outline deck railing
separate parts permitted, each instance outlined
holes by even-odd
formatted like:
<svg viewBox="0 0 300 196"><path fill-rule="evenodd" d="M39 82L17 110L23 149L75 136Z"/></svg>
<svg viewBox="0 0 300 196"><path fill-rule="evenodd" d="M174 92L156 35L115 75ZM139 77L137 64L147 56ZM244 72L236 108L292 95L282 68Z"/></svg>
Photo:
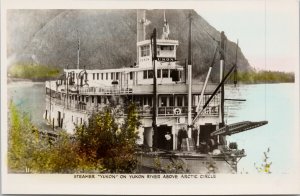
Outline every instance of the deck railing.
<svg viewBox="0 0 300 196"><path fill-rule="evenodd" d="M53 104L59 105L68 109L91 113L96 112L101 110L105 105L89 104L87 104L83 102L72 101L65 99L67 100L62 100L51 97L51 103L55 103ZM183 116L187 115L188 111L188 107L186 106L161 106L157 108L157 115L160 116ZM202 113L203 116L218 116L219 114L219 107L217 106L207 106L205 110ZM138 111L139 115L145 117L152 116L153 112L153 108L149 106L147 107L138 107ZM192 115L196 114L195 113L195 108L197 107L192 107ZM46 95L46 99L49 104L50 101L50 97ZM122 111L122 115L127 115L123 113Z"/></svg>
<svg viewBox="0 0 300 196"><path fill-rule="evenodd" d="M96 93L103 94L108 94L106 95L113 94L128 94L132 93L132 88L128 88L114 87L85 87L83 88L79 88L79 93L92 94L98 94Z"/></svg>

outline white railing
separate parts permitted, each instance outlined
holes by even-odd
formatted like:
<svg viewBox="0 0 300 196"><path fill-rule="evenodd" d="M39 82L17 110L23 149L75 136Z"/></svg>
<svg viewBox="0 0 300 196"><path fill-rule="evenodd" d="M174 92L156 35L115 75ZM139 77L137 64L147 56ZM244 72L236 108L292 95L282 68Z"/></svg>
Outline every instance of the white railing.
<svg viewBox="0 0 300 196"><path fill-rule="evenodd" d="M70 101L70 99L62 99L62 100L55 98L51 97L51 101L49 96L45 96L48 103L50 102L63 107L74 110L83 111L90 113L96 112L102 110L102 108L106 106L104 105L100 105L94 104L96 105L85 104L84 102ZM187 115L188 111L188 107L186 106L169 106L165 107L158 107L157 110L157 115L160 116L178 116ZM202 111L202 116L218 116L219 114L219 107L217 106L207 106L203 112ZM152 107L143 108L145 107L138 107L138 112L140 116L152 116L153 111ZM195 112L195 108L197 107L192 107L192 113L194 116Z"/></svg>
<svg viewBox="0 0 300 196"><path fill-rule="evenodd" d="M132 89L133 88L128 88L112 87L81 87L83 88L79 88L79 93L90 94L129 94L133 92Z"/></svg>

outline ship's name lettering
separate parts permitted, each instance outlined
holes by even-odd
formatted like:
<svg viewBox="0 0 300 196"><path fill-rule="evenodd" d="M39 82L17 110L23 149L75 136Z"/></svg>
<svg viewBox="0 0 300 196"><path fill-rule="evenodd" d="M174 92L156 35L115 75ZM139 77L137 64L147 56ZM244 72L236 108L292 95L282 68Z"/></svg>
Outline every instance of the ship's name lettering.
<svg viewBox="0 0 300 196"><path fill-rule="evenodd" d="M134 179L135 178L144 178L144 175L129 175L129 177Z"/></svg>
<svg viewBox="0 0 300 196"><path fill-rule="evenodd" d="M160 61L170 62L174 62L175 60L175 58L163 57L157 57L157 60Z"/></svg>
<svg viewBox="0 0 300 196"><path fill-rule="evenodd" d="M99 174L98 177L101 178L112 178L114 179L119 176L117 175L103 175Z"/></svg>

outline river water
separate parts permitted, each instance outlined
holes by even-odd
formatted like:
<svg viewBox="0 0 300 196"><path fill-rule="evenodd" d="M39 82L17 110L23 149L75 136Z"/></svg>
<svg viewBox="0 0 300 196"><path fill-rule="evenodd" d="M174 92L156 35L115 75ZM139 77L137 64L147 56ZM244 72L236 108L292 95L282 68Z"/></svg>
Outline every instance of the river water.
<svg viewBox="0 0 300 196"><path fill-rule="evenodd" d="M263 153L270 147L269 159L272 163L270 172L279 174L292 173L296 168L294 159L296 155L292 152L297 144L293 143L295 132L298 131L298 114L295 104L298 100L296 95L297 91L296 87L294 83L286 84L263 84L249 85L227 86L226 91L225 98L246 99L246 101L225 101L225 121L229 124L242 121L256 121L267 120L268 124L258 128L226 137L231 142L237 142L240 149L245 149L247 157L241 159L238 165L238 171L241 173L247 173L254 174L258 172L253 164L259 165L263 163ZM24 112L27 112L34 124L43 129L49 128L43 119L43 114L45 107L45 94L44 83L22 82L13 82L8 84L8 98L13 100L16 105Z"/></svg>

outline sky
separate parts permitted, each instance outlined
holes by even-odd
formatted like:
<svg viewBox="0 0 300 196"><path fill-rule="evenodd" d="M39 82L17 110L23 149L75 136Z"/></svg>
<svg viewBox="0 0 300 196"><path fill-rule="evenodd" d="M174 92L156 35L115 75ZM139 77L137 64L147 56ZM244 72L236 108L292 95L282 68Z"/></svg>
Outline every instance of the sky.
<svg viewBox="0 0 300 196"><path fill-rule="evenodd" d="M298 0L238 0L214 0L212 1L202 1L197 6L196 11L213 26L220 31L224 31L227 36L231 41L235 41L239 40L239 45L250 64L258 70L273 70L290 72L294 72L298 70L299 60L299 14L298 16L299 9Z"/></svg>

